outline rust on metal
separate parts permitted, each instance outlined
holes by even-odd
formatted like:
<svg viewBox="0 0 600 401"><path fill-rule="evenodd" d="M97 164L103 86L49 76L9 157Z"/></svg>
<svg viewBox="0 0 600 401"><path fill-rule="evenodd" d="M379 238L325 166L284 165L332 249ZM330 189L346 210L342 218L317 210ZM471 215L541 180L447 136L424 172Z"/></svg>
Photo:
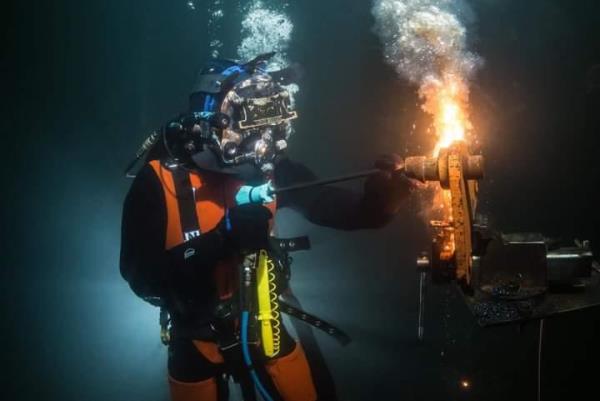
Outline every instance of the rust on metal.
<svg viewBox="0 0 600 401"><path fill-rule="evenodd" d="M452 263L455 268L455 278L470 286L472 263L472 226L477 204L478 180L484 177L484 160L482 156L469 154L468 147L465 142L455 142L449 147L441 150L437 157L414 156L405 159L405 172L407 176L422 181L439 182L441 187L446 191L443 195L450 198L451 211L445 219L432 221L431 226L434 232L432 240L435 252L433 259Z"/></svg>

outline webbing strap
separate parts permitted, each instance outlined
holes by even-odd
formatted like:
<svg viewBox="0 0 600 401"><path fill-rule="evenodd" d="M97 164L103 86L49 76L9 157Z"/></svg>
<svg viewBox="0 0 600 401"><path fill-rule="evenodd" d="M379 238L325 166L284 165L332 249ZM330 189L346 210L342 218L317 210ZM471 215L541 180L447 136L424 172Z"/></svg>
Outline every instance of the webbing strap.
<svg viewBox="0 0 600 401"><path fill-rule="evenodd" d="M180 168L175 168L172 171L179 210L180 219L183 237L185 242L201 234L200 227L196 210L196 203L194 191L189 174L188 172Z"/></svg>
<svg viewBox="0 0 600 401"><path fill-rule="evenodd" d="M286 238L282 238L272 237L272 245L278 247L279 250L283 252L292 252L306 250L311 250L311 245L310 240L308 236L298 236L300 237Z"/></svg>
<svg viewBox="0 0 600 401"><path fill-rule="evenodd" d="M345 345L349 344L351 342L351 338L344 332L340 329L325 321L319 318L293 306L285 302L280 300L279 303L281 311L314 327L323 331L337 340L340 344Z"/></svg>

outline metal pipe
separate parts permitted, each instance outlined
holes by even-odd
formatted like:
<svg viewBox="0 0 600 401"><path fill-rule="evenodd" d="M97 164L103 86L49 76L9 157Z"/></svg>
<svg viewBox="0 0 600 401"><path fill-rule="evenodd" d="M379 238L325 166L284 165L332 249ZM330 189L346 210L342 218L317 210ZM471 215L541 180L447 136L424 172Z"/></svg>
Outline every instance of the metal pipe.
<svg viewBox="0 0 600 401"><path fill-rule="evenodd" d="M419 180L423 182L428 181L443 181L447 180L447 172L444 167L444 163L446 154L442 153L439 157L412 156L405 159L406 173L408 177ZM484 170L483 164L484 160L482 156L478 155L467 155L463 161L463 171L464 175L467 180L478 180L483 178Z"/></svg>

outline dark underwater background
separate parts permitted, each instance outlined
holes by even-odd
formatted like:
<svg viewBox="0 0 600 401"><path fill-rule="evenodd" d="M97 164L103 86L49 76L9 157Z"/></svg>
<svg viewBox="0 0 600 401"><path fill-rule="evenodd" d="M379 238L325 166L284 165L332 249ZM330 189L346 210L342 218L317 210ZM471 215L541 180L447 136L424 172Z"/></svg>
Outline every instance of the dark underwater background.
<svg viewBox="0 0 600 401"><path fill-rule="evenodd" d="M185 1L131 0L57 1L3 3L2 51L0 55L1 151L4 157L1 169L0 338L0 400L167 401L165 350L158 338L158 311L134 297L118 272L121 205L130 183L121 173L148 132L184 110L196 70L208 56L207 2L197 1L195 12ZM413 202L382 230L347 233L313 226L289 210L278 217L283 235L310 234L314 250L296 255L292 284L306 309L345 328L355 341L345 349L320 333L316 335L333 372L340 400L536 400L537 389L538 323L480 329L452 286L431 288L427 303L425 343L416 343L417 293L416 256L428 246L427 230L419 214L418 202ZM473 117L487 161L487 177L483 185L482 208L496 228L506 231L538 231L555 237L589 239L600 252L600 170L597 157L600 146L600 3L594 0L470 0L477 19L471 31L472 46L486 61L475 79L472 96ZM365 0L291 1L288 12L296 27L288 56L302 65L305 73L298 99L299 120L289 153L324 177L370 167L373 159L382 153L416 154L428 121L419 108L415 91L383 62L380 41L372 32L371 2ZM600 308L546 319L542 360L542 400L597 399L600 350ZM225 2L224 56L233 55L238 41L240 17L236 2ZM461 380L471 381L470 390L461 389Z"/></svg>

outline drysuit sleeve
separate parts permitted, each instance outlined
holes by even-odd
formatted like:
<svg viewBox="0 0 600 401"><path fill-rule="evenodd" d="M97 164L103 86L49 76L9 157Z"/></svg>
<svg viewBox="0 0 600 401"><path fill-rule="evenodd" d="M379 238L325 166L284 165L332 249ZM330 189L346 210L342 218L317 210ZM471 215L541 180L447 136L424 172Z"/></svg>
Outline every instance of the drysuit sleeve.
<svg viewBox="0 0 600 401"><path fill-rule="evenodd" d="M289 207L299 212L310 221L316 224L333 228L345 230L352 230L382 227L390 221L400 208L410 191L410 184L405 177L393 177L390 173L383 172L370 177L366 181L362 192L347 189L330 185L294 191L278 195L278 207ZM316 175L304 165L292 161L287 158L279 162L275 171L275 186L279 188L304 182L309 182L317 179Z"/></svg>
<svg viewBox="0 0 600 401"><path fill-rule="evenodd" d="M202 287L201 281L210 280L210 272L219 259L224 258L226 252L221 234L217 228L170 250L165 250L165 244L167 217L166 204L161 183L150 165L146 165L137 175L126 197L123 210L120 263L120 270L123 277L138 296L155 305L165 305L181 297L187 298Z"/></svg>

